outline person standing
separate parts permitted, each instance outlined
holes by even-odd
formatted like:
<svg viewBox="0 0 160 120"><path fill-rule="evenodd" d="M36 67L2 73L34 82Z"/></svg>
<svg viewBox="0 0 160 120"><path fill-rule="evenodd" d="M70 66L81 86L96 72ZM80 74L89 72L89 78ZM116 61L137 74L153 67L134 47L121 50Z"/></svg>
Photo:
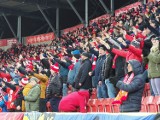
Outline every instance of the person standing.
<svg viewBox="0 0 160 120"><path fill-rule="evenodd" d="M100 45L99 48L99 56L96 63L96 69L95 67L94 71L89 73L90 76L94 76L94 80L97 86L97 97L100 98L107 98L107 89L104 81L106 80L102 80L102 68L103 64L106 59L106 50L107 50L105 46L104 45Z"/></svg>
<svg viewBox="0 0 160 120"><path fill-rule="evenodd" d="M51 75L49 79L49 81L46 91L46 97L50 103L51 104L51 108L52 112L58 112L58 106L62 96L62 86L59 76L59 68L58 63L56 63L50 67Z"/></svg>
<svg viewBox="0 0 160 120"><path fill-rule="evenodd" d="M92 64L90 60L89 61L90 55L90 54L86 52L83 52L81 55L82 62L77 75L75 79L75 89L80 90L78 89L82 89L86 90L90 88L92 88L92 80L90 75L89 77L89 72L90 72L92 68Z"/></svg>
<svg viewBox="0 0 160 120"><path fill-rule="evenodd" d="M148 58L148 76L151 80L151 86L153 90L155 96L159 96L160 94L160 85L159 87L160 81L160 38L158 37L150 39L152 40L152 49L151 47L150 52L147 58Z"/></svg>
<svg viewBox="0 0 160 120"><path fill-rule="evenodd" d="M39 107L40 93L41 91L39 83L38 85L39 80L37 78L33 77L30 79L30 83L28 83L32 85L32 87L29 92L27 96L24 97L25 103L26 112L37 111L39 111Z"/></svg>

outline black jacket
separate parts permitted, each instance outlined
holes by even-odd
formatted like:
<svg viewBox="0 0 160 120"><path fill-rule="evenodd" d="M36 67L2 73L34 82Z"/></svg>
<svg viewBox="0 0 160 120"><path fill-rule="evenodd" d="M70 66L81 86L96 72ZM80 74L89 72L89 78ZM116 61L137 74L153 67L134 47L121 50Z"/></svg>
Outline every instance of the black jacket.
<svg viewBox="0 0 160 120"><path fill-rule="evenodd" d="M46 90L46 94L47 98L51 98L55 96L61 96L62 94L62 87L61 83L59 79L59 75L52 76L52 74L50 78L49 84Z"/></svg>
<svg viewBox="0 0 160 120"><path fill-rule="evenodd" d="M102 75L101 73L102 79L103 82L104 80L109 78L109 77L114 75L114 70L113 72L112 65L113 61L111 60L113 60L113 56L110 54L109 53L106 57L106 59L105 59L103 64L102 67L102 73L101 71Z"/></svg>
<svg viewBox="0 0 160 120"><path fill-rule="evenodd" d="M92 88L92 79L90 75L89 77L89 72L90 72L92 68L92 64L90 60L89 59L85 59L87 60L82 61L82 63L79 69L79 71L75 79L75 88L78 89L87 89ZM79 86L79 83L83 84L81 85L83 86Z"/></svg>

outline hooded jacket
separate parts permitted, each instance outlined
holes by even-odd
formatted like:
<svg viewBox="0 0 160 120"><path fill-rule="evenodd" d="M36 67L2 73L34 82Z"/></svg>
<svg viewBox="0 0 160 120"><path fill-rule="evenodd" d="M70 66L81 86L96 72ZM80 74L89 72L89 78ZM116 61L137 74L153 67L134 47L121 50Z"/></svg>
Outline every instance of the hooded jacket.
<svg viewBox="0 0 160 120"><path fill-rule="evenodd" d="M120 107L120 111L123 112L129 112L140 111L141 107L141 101L144 88L145 84L145 81L147 77L147 73L145 71L143 75L142 73L142 67L140 62L136 60L130 60L127 62L131 64L129 65L131 65L133 70L131 71L134 73L134 77L131 83L130 84L126 84L121 80L125 79L123 78L119 81L118 82L116 86L120 89L128 92L128 97L126 101L124 101Z"/></svg>
<svg viewBox="0 0 160 120"><path fill-rule="evenodd" d="M81 112L86 112L86 106L89 99L89 91L87 90L79 90L81 91L77 91L72 93L68 95L63 98L62 99L59 104L59 111L66 112L73 112L77 111L78 108L80 111Z"/></svg>

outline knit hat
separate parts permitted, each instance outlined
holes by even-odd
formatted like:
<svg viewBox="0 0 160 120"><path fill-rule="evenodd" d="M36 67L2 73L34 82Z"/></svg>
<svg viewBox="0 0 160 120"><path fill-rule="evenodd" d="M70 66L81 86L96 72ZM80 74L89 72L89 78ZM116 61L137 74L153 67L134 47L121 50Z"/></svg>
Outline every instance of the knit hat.
<svg viewBox="0 0 160 120"><path fill-rule="evenodd" d="M50 69L56 72L57 74L59 71L59 66L57 62L49 68L52 68Z"/></svg>
<svg viewBox="0 0 160 120"><path fill-rule="evenodd" d="M70 53L73 55L80 54L80 51L79 50L75 50Z"/></svg>
<svg viewBox="0 0 160 120"><path fill-rule="evenodd" d="M86 56L84 57L90 58L90 57L89 53L85 52L84 52L80 55Z"/></svg>
<svg viewBox="0 0 160 120"><path fill-rule="evenodd" d="M39 81L36 77L32 77L31 79L30 77L30 81L35 81L37 84Z"/></svg>
<svg viewBox="0 0 160 120"><path fill-rule="evenodd" d="M28 78L22 78L21 80L21 84L24 86L29 83L29 82Z"/></svg>

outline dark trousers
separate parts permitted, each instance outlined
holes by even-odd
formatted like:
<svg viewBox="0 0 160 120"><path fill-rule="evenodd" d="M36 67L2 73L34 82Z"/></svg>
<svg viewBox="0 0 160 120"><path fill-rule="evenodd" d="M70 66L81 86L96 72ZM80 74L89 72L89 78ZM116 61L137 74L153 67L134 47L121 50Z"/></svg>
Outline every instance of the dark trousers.
<svg viewBox="0 0 160 120"><path fill-rule="evenodd" d="M49 101L50 101L51 107L52 112L59 112L58 108L60 100L61 100L61 97L57 97L56 96L52 97Z"/></svg>
<svg viewBox="0 0 160 120"><path fill-rule="evenodd" d="M40 98L39 105L39 112L46 112L46 99L42 98Z"/></svg>

